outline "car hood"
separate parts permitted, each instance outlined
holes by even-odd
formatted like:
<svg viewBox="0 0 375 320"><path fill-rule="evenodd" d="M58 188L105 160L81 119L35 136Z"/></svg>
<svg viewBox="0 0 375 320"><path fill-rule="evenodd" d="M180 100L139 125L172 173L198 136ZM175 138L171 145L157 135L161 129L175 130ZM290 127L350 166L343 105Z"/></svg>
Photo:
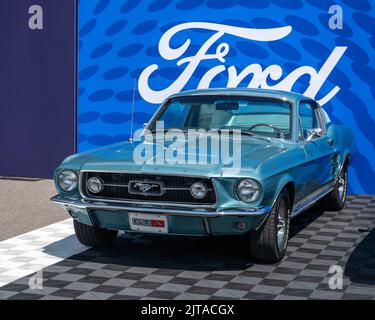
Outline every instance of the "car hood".
<svg viewBox="0 0 375 320"><path fill-rule="evenodd" d="M215 139L213 139L207 143L208 147L206 152L198 153L198 148L188 148L189 144L187 140L179 141L179 145L176 149L185 151L184 163L170 164L163 161L163 155L169 150L174 149L170 142L158 141L154 143L140 142L125 142L90 151L67 158L65 163L75 164L77 169L91 171L131 171L147 173L179 175L191 175L212 177L226 175L230 176L234 172L239 173L237 169L234 170L232 164L225 164L220 157L220 153L209 147L214 144ZM287 144L279 142L271 141L270 142L252 137L245 136L241 140L241 157L235 164L240 166L240 171L254 171L264 161L273 157L287 149ZM143 155L140 150L147 150L151 152L147 162L145 163L135 161L134 154ZM198 161L196 164L188 163L188 157L196 156L199 153L199 160L203 157L207 158L206 164ZM230 139L228 139L229 150L233 150L233 145L239 145L239 140ZM158 163L158 159L162 160Z"/></svg>

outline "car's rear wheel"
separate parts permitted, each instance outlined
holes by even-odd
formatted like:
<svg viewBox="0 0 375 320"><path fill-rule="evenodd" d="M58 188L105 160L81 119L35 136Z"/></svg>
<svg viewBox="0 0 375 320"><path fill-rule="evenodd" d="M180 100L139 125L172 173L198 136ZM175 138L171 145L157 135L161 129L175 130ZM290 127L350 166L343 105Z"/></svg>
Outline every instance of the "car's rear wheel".
<svg viewBox="0 0 375 320"><path fill-rule="evenodd" d="M87 246L96 247L106 246L112 244L117 237L118 231L104 229L102 228L91 226L81 223L78 221L74 220L74 227L75 233L79 241L83 244Z"/></svg>
<svg viewBox="0 0 375 320"><path fill-rule="evenodd" d="M263 226L258 230L250 233L250 253L255 259L266 262L275 262L279 261L284 257L286 250L288 241L290 224L290 213L291 209L290 198L287 190L285 187L280 193L269 216Z"/></svg>
<svg viewBox="0 0 375 320"><path fill-rule="evenodd" d="M347 194L348 177L347 166L348 165L344 164L338 177L335 183L333 190L323 198L320 201L320 206L323 210L328 211L338 211L343 209L345 205Z"/></svg>

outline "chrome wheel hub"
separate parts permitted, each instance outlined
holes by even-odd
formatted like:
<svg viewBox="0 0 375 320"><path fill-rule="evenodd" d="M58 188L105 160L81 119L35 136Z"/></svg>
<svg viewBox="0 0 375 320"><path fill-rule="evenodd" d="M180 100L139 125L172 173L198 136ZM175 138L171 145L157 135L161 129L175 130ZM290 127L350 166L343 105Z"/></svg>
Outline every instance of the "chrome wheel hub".
<svg viewBox="0 0 375 320"><path fill-rule="evenodd" d="M346 187L347 189L346 175L344 170L342 170L338 178L338 196L341 202L344 202L346 197Z"/></svg>
<svg viewBox="0 0 375 320"><path fill-rule="evenodd" d="M283 250L284 245L286 238L285 240L286 234L286 216L287 210L284 199L281 199L279 205L278 209L277 226L277 244L280 251Z"/></svg>

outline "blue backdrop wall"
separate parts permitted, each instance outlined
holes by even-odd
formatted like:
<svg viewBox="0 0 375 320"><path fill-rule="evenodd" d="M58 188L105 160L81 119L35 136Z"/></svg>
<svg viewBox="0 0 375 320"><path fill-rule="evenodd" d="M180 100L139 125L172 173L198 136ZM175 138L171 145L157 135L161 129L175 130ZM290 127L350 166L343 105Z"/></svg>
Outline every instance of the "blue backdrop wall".
<svg viewBox="0 0 375 320"><path fill-rule="evenodd" d="M303 0L154 0L80 0L78 10L78 152L127 139L130 133L130 118L134 85L136 89L135 102L135 130L148 120L162 100L171 93L199 87L252 87L273 88L300 92L317 99L335 122L347 125L353 129L359 149L350 172L350 192L375 194L375 176L373 164L375 157L375 110L374 106L375 88L375 31L374 4L368 0L345 0L339 1ZM330 21L335 22L333 14L329 14L329 7L334 4L341 5L343 16L343 29L330 29Z"/></svg>

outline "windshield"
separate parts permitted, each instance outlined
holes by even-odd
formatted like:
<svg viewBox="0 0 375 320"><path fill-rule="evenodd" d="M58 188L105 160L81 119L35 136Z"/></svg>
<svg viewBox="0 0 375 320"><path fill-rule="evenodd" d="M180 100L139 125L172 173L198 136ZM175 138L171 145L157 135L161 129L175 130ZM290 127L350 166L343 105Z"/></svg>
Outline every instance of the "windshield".
<svg viewBox="0 0 375 320"><path fill-rule="evenodd" d="M214 95L216 96L202 96L180 97L171 99L163 108L159 117L156 121L163 121L165 130L176 128L184 130L192 128L209 130L212 129L237 129L263 136L276 138L287 139L291 139L291 103L282 100L262 97L226 96ZM151 128L155 130L155 122Z"/></svg>

